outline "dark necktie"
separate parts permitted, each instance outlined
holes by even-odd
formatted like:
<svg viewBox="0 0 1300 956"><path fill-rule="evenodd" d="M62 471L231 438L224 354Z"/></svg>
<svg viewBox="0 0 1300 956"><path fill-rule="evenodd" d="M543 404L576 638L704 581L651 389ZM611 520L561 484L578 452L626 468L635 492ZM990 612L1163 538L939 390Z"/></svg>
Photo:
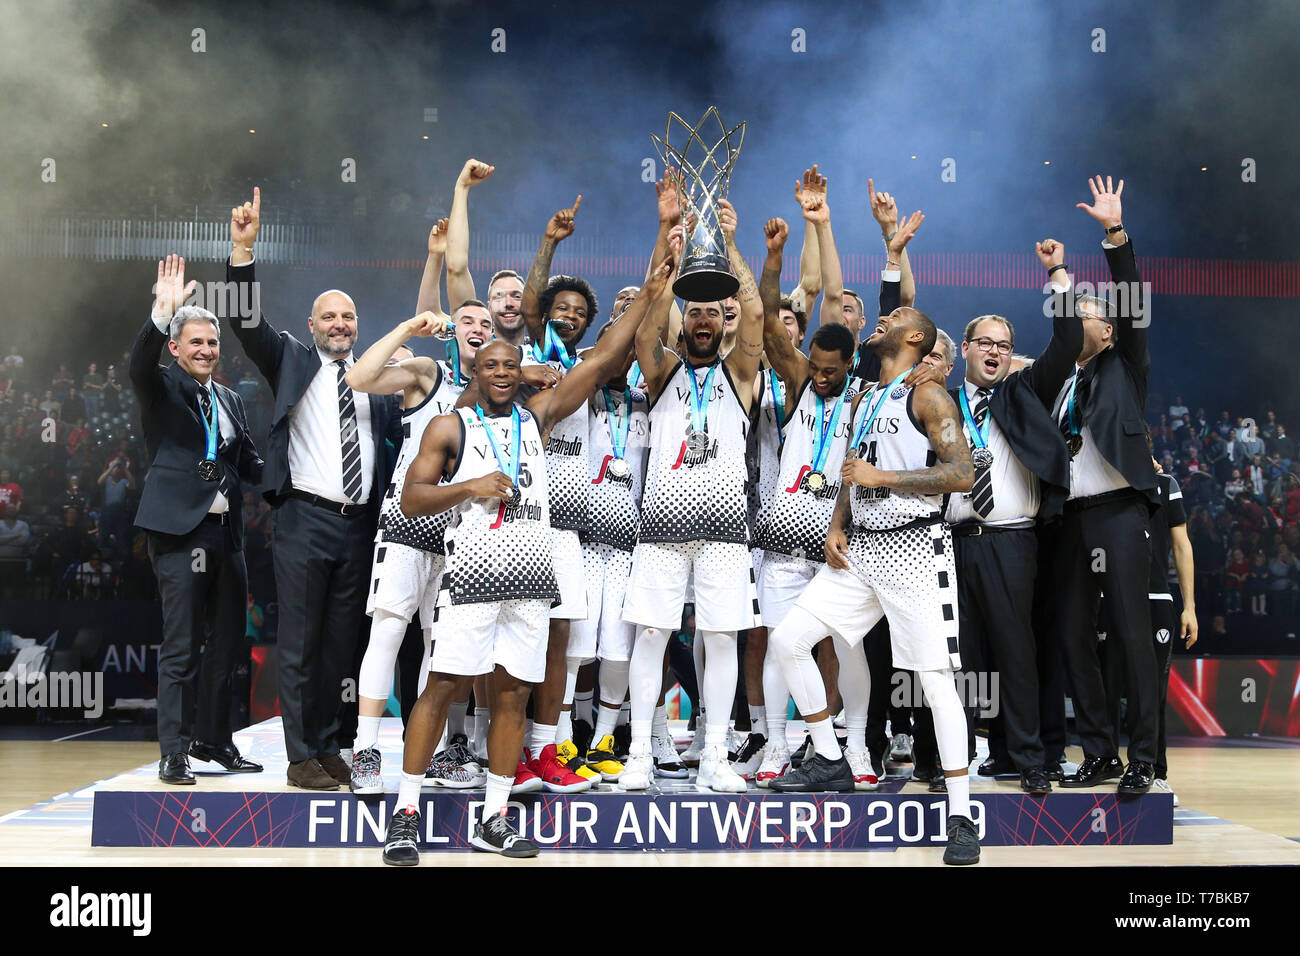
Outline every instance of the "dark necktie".
<svg viewBox="0 0 1300 956"><path fill-rule="evenodd" d="M208 387L200 385L198 389L200 403L204 417L205 423L212 421L213 410L212 405L212 395ZM227 492L228 484L224 469L222 468L218 482L218 489L224 496ZM220 449L221 441L220 432L218 431L217 439L218 449Z"/></svg>
<svg viewBox="0 0 1300 956"><path fill-rule="evenodd" d="M976 469L974 483L971 494L973 507L980 518L987 518L994 506L994 501L991 483L991 467ZM989 390L979 387L976 392L977 400L973 414L976 429L981 429L988 416L989 408Z"/></svg>
<svg viewBox="0 0 1300 956"><path fill-rule="evenodd" d="M363 489L361 455L358 433L358 425L352 390L345 381L347 368L344 360L340 359L334 363L337 367L337 378L342 456L342 471L344 492L349 501L355 502L359 500Z"/></svg>

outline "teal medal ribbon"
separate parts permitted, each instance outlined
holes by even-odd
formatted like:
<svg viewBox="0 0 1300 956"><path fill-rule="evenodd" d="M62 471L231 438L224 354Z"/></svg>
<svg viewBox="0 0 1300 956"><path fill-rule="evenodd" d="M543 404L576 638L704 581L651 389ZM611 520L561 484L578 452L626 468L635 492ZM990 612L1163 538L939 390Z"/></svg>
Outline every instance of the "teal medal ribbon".
<svg viewBox="0 0 1300 956"><path fill-rule="evenodd" d="M691 424L688 428L686 437L688 448L692 453L699 453L707 449L707 414L712 383L719 362L715 361L710 367L702 387L698 380L693 366L687 365L688 377L692 388L691 397Z"/></svg>
<svg viewBox="0 0 1300 956"><path fill-rule="evenodd" d="M779 446L784 444L784 434L782 421L785 411L784 387L774 369L769 369L769 386L773 401L774 417L777 425Z"/></svg>
<svg viewBox="0 0 1300 956"><path fill-rule="evenodd" d="M820 491L827 481L823 470L831 448L831 441L840 420L848 391L849 383L847 379L828 420L825 410L825 398L815 394L817 417L815 422L813 459L811 465L811 470L804 478L803 487L812 492Z"/></svg>
<svg viewBox="0 0 1300 956"><path fill-rule="evenodd" d="M513 486L510 497L506 499L506 504L510 506L517 505L520 499L520 492L517 484L520 461L521 424L518 405L512 405L512 423L510 441L510 455L508 459L504 457L489 425L480 404L476 403L474 411L482 424L492 450L502 470L510 479Z"/></svg>
<svg viewBox="0 0 1300 956"><path fill-rule="evenodd" d="M202 403L196 394L196 400L199 405L200 416L204 425L206 440L206 458L198 463L197 470L201 479L205 481L215 481L219 475L216 460L220 434L219 429L219 404L215 391L211 391L211 417L204 413Z"/></svg>
<svg viewBox="0 0 1300 956"><path fill-rule="evenodd" d="M858 449L888 396L891 391L898 386L915 367L914 366L899 375L882 390L878 383L873 392L863 400L867 402L870 411L869 415L855 432L847 457L854 458L858 457ZM877 392L880 396L873 409L869 403Z"/></svg>
<svg viewBox="0 0 1300 956"><path fill-rule="evenodd" d="M568 350L554 329L553 323L545 322L545 342L543 347L534 341L533 350L535 359L541 364L551 360L558 361L566 370L571 370L576 363L576 357L569 354Z"/></svg>
<svg viewBox="0 0 1300 956"><path fill-rule="evenodd" d="M964 382L959 391L960 403L963 416L972 443L975 447L972 453L972 461L975 468L985 469L991 466L993 462L993 455L988 446L988 433L991 426L991 411L985 422L983 431L976 425L970 407ZM996 389L990 389L989 399L990 403Z"/></svg>
<svg viewBox="0 0 1300 956"><path fill-rule="evenodd" d="M625 386L623 390L624 398L621 421L616 418L616 412L611 390L605 385L602 389L604 396L613 455L613 459L608 466L608 471L617 478L626 478L630 473L630 468L625 459L627 440L630 430L630 420L632 399L630 387Z"/></svg>

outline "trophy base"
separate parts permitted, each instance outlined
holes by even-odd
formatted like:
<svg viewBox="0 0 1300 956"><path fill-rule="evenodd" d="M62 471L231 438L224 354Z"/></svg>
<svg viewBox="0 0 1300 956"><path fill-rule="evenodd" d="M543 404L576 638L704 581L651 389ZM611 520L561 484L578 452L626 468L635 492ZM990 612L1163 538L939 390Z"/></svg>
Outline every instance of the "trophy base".
<svg viewBox="0 0 1300 956"><path fill-rule="evenodd" d="M673 284L673 294L687 301L700 302L718 302L735 295L739 287L739 281L727 268L718 268L711 264L706 264L698 268L679 275Z"/></svg>

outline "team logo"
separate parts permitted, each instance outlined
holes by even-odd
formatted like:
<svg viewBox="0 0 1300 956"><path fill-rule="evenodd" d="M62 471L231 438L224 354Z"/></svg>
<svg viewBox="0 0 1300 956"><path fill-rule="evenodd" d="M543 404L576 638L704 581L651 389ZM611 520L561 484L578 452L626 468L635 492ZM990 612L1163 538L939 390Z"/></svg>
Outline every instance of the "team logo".
<svg viewBox="0 0 1300 956"><path fill-rule="evenodd" d="M1165 628L1160 628L1156 634L1156 639L1159 643L1164 644L1169 642L1171 638L1171 634L1169 630Z"/></svg>
<svg viewBox="0 0 1300 956"><path fill-rule="evenodd" d="M907 386L900 384L890 393L890 397L895 400L902 399L907 394Z"/></svg>
<svg viewBox="0 0 1300 956"><path fill-rule="evenodd" d="M530 412L521 406L519 409L519 418L521 422L525 422L531 420L532 417Z"/></svg>

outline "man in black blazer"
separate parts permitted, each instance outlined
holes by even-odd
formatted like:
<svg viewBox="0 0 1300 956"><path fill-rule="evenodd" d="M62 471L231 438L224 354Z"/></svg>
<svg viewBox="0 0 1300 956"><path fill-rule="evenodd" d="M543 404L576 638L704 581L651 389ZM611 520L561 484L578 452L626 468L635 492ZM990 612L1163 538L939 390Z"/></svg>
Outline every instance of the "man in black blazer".
<svg viewBox="0 0 1300 956"><path fill-rule="evenodd" d="M289 333L275 330L256 305L253 245L260 227L260 189L255 189L253 201L232 209L231 234L233 249L226 276L237 287L241 312L251 302L253 308L233 321L234 333L270 385L275 398L262 492L273 507L272 541L279 612L277 666L279 694L291 785L328 791L350 783L350 771L339 750L350 747L356 728L357 644L363 637L373 544L384 487L384 440L401 446L402 427L397 397L356 394L345 382L357 336L357 313L350 296L334 289L317 296L306 323L313 341L306 345Z"/></svg>
<svg viewBox="0 0 1300 956"><path fill-rule="evenodd" d="M1107 230L1103 246L1116 292L1114 305L1101 298L1081 296L1076 300L1085 333L1075 372L1061 389L1054 404L1055 418L1070 448L1070 491L1065 506L1053 583L1057 622L1073 692L1074 710L1085 757L1077 773L1061 782L1068 787L1089 787L1120 775L1119 793L1133 795L1148 791L1154 775L1158 693L1155 658L1150 636L1148 516L1159 503L1155 471L1146 441L1143 416L1150 365L1147 305L1132 248L1121 221L1122 179L1115 189L1109 177L1090 181L1094 204L1078 204ZM1112 748L1112 730L1098 656L1095 626L1099 594L1104 589L1112 614L1111 651L1123 654L1131 720L1128 767L1123 766Z"/></svg>
<svg viewBox="0 0 1300 956"><path fill-rule="evenodd" d="M141 410L144 437L150 461L134 523L148 532L148 549L162 599L163 635L158 671L158 729L161 754L159 778L171 784L195 784L186 755L218 763L233 772L260 772L263 767L242 757L232 741L230 713L233 654L244 638L247 576L243 553L242 482L257 483L263 466L250 439L244 407L239 395L211 378L220 355L219 322L211 312L194 306L178 307L194 288L184 283L184 260L171 255L159 262L154 307L130 351L129 376ZM160 367L157 359L164 340L176 362Z"/></svg>
<svg viewBox="0 0 1300 956"><path fill-rule="evenodd" d="M960 411L976 470L971 493L948 496L944 515L952 525L959 597L960 643L963 648L987 648L987 671L998 674L998 715L1004 731L1006 758L992 759L980 768L981 774L1020 773L1022 790L1037 796L1051 791L1039 724L1039 662L1032 615L1037 571L1036 522L1059 519L1069 486L1066 443L1051 417L1051 409L1062 384L1068 378L1083 341L1082 326L1069 304L1070 286L1063 267L1064 247L1052 239L1037 244L1037 253L1054 285L1053 335L1037 361L1013 371L1014 327L999 315L978 316L967 324L961 350L965 365L965 381L950 392Z"/></svg>

